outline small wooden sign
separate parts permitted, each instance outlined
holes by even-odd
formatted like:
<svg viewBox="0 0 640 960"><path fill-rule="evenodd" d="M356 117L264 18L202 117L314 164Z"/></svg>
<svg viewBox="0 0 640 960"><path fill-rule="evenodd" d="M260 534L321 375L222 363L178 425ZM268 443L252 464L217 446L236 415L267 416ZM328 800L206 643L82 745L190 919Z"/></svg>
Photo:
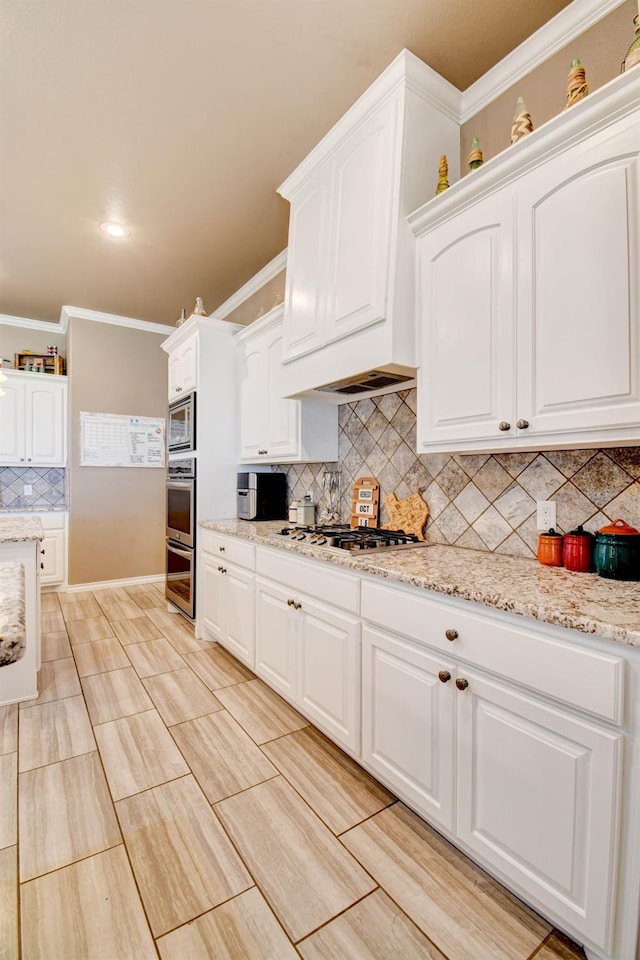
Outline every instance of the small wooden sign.
<svg viewBox="0 0 640 960"><path fill-rule="evenodd" d="M358 527L374 527L378 526L379 504L379 485L373 477L359 477L354 486L353 491L350 526L353 528Z"/></svg>

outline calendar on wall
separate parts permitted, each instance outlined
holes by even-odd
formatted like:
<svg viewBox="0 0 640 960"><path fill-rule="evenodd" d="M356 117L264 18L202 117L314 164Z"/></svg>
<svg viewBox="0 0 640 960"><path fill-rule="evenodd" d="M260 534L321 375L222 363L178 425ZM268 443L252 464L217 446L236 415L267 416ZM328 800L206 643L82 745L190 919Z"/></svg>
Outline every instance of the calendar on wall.
<svg viewBox="0 0 640 960"><path fill-rule="evenodd" d="M154 467L165 468L165 418L140 417L112 414L81 412L80 417L80 466L116 467Z"/></svg>

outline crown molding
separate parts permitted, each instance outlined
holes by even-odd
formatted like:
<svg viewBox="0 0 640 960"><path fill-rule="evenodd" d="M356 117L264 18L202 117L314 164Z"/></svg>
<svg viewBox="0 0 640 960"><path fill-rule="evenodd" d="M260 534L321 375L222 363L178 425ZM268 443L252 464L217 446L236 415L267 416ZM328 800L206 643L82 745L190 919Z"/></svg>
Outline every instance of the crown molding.
<svg viewBox="0 0 640 960"><path fill-rule="evenodd" d="M575 0L528 38L461 94L460 123L464 123L554 54L622 4L626 0Z"/></svg>
<svg viewBox="0 0 640 960"><path fill-rule="evenodd" d="M60 328L66 332L71 317L136 329L151 333L167 336L172 330L172 326L122 316L105 313L88 309L66 305L61 308L60 321Z"/></svg>
<svg viewBox="0 0 640 960"><path fill-rule="evenodd" d="M284 303L280 303L262 316L245 326L239 326L239 329L235 336L238 341L245 342L251 340L256 336L275 326L283 320L284 314Z"/></svg>
<svg viewBox="0 0 640 960"><path fill-rule="evenodd" d="M66 333L66 323L64 326L59 322L43 321L10 315L0 314L0 324L38 330L58 335Z"/></svg>
<svg viewBox="0 0 640 960"><path fill-rule="evenodd" d="M268 282L280 273L286 269L287 259L287 247L282 251L231 296L210 315L212 319L223 320Z"/></svg>

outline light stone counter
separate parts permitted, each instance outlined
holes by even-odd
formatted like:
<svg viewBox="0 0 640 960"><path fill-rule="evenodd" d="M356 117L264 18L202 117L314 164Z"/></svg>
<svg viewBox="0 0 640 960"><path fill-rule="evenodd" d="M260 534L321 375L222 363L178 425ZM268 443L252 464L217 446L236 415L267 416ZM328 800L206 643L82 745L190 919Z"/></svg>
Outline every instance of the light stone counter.
<svg viewBox="0 0 640 960"><path fill-rule="evenodd" d="M0 543L13 542L19 542L35 540L42 540L44 535L42 525L40 519L36 517L27 519L23 518L16 518L3 514L0 518Z"/></svg>
<svg viewBox="0 0 640 960"><path fill-rule="evenodd" d="M0 667L16 662L23 656L25 647L25 629L24 568L21 562L0 562Z"/></svg>
<svg viewBox="0 0 640 960"><path fill-rule="evenodd" d="M439 545L371 554L333 553L301 542L276 540L268 535L287 526L285 521L250 522L231 519L202 521L202 527L219 533L240 537L264 546L276 547L303 556L466 600L633 646L640 646L640 583L606 580L594 574L574 573L561 568L544 567L534 560L504 556L486 552Z"/></svg>

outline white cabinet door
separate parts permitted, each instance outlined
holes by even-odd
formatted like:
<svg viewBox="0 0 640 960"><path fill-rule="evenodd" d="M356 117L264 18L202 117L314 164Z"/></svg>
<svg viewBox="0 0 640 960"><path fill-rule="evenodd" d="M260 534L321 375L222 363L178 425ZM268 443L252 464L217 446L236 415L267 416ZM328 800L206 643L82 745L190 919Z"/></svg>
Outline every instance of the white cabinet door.
<svg viewBox="0 0 640 960"><path fill-rule="evenodd" d="M463 672L469 688L455 692L458 708L458 836L473 851L540 904L559 914L575 929L608 951L611 945L619 823L622 750L622 736L485 679L467 670Z"/></svg>
<svg viewBox="0 0 640 960"><path fill-rule="evenodd" d="M360 620L306 597L297 597L301 607L295 614L295 619L302 619L302 637L299 645L300 655L298 705L301 711L314 722L337 743L360 755Z"/></svg>
<svg viewBox="0 0 640 960"><path fill-rule="evenodd" d="M223 643L236 657L252 668L255 660L254 584L254 574L224 563L223 584L225 599L225 625Z"/></svg>
<svg viewBox="0 0 640 960"><path fill-rule="evenodd" d="M393 169L396 139L398 102L396 98L389 100L355 131L341 147L334 160L331 233L327 311L325 341L329 342L351 334L385 317L392 229Z"/></svg>
<svg viewBox="0 0 640 960"><path fill-rule="evenodd" d="M285 359L290 359L317 349L324 341L324 331L327 261L329 242L329 228L331 184L331 167L326 163L315 175L309 184L292 201L290 215L284 322Z"/></svg>
<svg viewBox="0 0 640 960"><path fill-rule="evenodd" d="M619 122L539 167L518 184L519 295L518 300L519 356L518 379L518 417L528 419L531 435L571 432L600 429L604 441L609 430L640 423L640 127L636 115Z"/></svg>
<svg viewBox="0 0 640 960"><path fill-rule="evenodd" d="M513 417L515 405L515 338L513 256L513 204L510 194L503 192L470 208L418 240L420 307L420 326L417 426L417 451L457 441L496 440L517 432Z"/></svg>
<svg viewBox="0 0 640 960"><path fill-rule="evenodd" d="M200 600L202 604L204 625L218 640L224 636L224 580L222 572L222 565L219 559L203 552L202 557L202 591L203 595Z"/></svg>
<svg viewBox="0 0 640 960"><path fill-rule="evenodd" d="M378 772L385 783L431 821L449 829L453 828L454 784L454 666L443 657L431 654L416 644L365 625L362 637L362 756L370 768Z"/></svg>
<svg viewBox="0 0 640 960"><path fill-rule="evenodd" d="M291 592L261 578L256 578L256 644L255 671L269 685L289 699L294 701L296 696L296 672L297 646L299 638L299 619L293 616L293 601Z"/></svg>
<svg viewBox="0 0 640 960"><path fill-rule="evenodd" d="M27 383L25 393L25 412L26 462L33 466L64 466L66 462L66 382L46 382L40 379L36 382Z"/></svg>
<svg viewBox="0 0 640 960"><path fill-rule="evenodd" d="M241 362L240 389L240 457L246 459L257 459L264 440L262 435L264 418L263 400L262 396L264 377L264 359L261 342L256 340L243 345L243 354Z"/></svg>
<svg viewBox="0 0 640 960"><path fill-rule="evenodd" d="M8 380L1 385L5 395L0 400L0 465L10 465L26 462L25 443L25 389L23 383L12 382Z"/></svg>
<svg viewBox="0 0 640 960"><path fill-rule="evenodd" d="M41 561L42 565L40 581L43 586L59 585L66 580L66 560L65 529L57 529L46 531L42 543Z"/></svg>
<svg viewBox="0 0 640 960"><path fill-rule="evenodd" d="M168 388L169 400L174 400L182 393L188 392L197 388L198 354L198 331L191 333L186 340L174 347L169 356L168 377Z"/></svg>
<svg viewBox="0 0 640 960"><path fill-rule="evenodd" d="M281 398L282 378L281 379L283 339L281 325L271 331L264 344L263 367L265 378L265 388L261 401L265 416L265 445L270 459L297 457L300 451L299 425L300 421L300 401Z"/></svg>

